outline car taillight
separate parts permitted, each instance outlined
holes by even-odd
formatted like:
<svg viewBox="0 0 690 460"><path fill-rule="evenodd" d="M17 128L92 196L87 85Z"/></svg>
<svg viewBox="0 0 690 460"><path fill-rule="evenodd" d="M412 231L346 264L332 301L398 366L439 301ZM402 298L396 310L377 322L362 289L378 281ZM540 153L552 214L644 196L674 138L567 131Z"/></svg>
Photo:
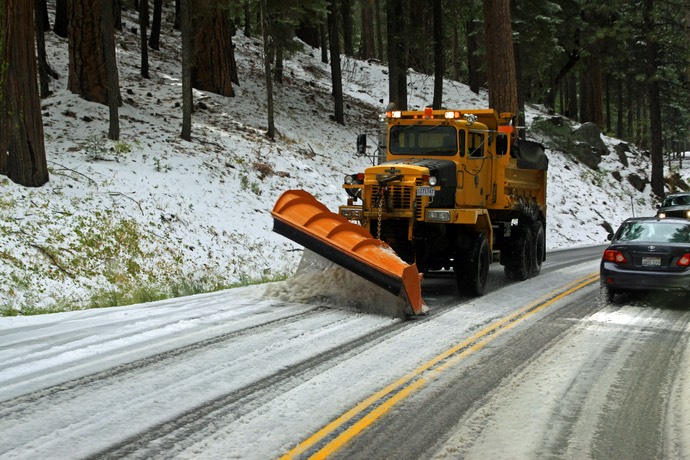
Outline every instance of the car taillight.
<svg viewBox="0 0 690 460"><path fill-rule="evenodd" d="M677 265L682 267L686 267L690 266L690 253L686 253L678 260Z"/></svg>
<svg viewBox="0 0 690 460"><path fill-rule="evenodd" d="M607 261L619 264L624 264L628 262L626 258L621 251L615 250L605 250L603 257L604 260Z"/></svg>

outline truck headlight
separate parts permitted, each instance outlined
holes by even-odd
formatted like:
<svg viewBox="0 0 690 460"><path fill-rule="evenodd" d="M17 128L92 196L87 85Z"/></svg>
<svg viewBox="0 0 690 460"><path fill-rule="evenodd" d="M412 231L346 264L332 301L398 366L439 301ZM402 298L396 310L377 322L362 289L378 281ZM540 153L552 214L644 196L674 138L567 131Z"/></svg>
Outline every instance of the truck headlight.
<svg viewBox="0 0 690 460"><path fill-rule="evenodd" d="M347 185L351 185L354 183L354 179L353 176L349 175L346 175L344 179L344 183Z"/></svg>
<svg viewBox="0 0 690 460"><path fill-rule="evenodd" d="M446 222L450 222L451 218L450 211L446 210L427 210L426 217L426 221Z"/></svg>
<svg viewBox="0 0 690 460"><path fill-rule="evenodd" d="M428 182L430 186L436 186L437 184L437 178L434 176L430 176Z"/></svg>
<svg viewBox="0 0 690 460"><path fill-rule="evenodd" d="M662 219L666 218L666 213L664 212L659 212L657 216L658 216L658 218Z"/></svg>

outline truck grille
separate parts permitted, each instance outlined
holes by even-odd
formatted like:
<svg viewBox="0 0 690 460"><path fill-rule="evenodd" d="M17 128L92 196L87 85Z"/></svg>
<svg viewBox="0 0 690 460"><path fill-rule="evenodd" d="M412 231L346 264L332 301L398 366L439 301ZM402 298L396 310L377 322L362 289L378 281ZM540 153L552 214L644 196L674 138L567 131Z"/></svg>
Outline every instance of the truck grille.
<svg viewBox="0 0 690 460"><path fill-rule="evenodd" d="M388 186L387 188L393 208L398 209L403 209L407 210L412 209L413 201L412 187L404 186ZM379 186L373 186L371 196L372 201L371 204L372 208L376 208L377 206L376 200L379 192Z"/></svg>

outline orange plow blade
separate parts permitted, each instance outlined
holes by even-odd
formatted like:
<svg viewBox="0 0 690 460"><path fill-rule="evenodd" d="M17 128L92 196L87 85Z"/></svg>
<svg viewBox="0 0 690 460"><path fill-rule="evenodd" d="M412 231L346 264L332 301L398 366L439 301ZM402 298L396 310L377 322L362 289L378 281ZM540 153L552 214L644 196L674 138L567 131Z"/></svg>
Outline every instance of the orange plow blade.
<svg viewBox="0 0 690 460"><path fill-rule="evenodd" d="M402 299L410 310L408 314L421 315L428 310L421 297L421 278L415 264L410 265L401 260L385 242L375 239L366 229L349 221L340 215L329 211L327 207L318 201L308 192L301 190L290 190L283 193L274 206L272 213L274 220L274 231L288 238L369 281Z"/></svg>

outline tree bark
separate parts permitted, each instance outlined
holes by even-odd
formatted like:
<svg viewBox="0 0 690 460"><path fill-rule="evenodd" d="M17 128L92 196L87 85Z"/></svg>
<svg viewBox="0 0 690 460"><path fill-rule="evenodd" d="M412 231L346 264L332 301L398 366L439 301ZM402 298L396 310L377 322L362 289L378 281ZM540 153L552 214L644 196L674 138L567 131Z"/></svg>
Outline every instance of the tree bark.
<svg viewBox="0 0 690 460"><path fill-rule="evenodd" d="M332 83L332 93L334 100L334 118L337 123L344 124L344 115L342 81L338 27L336 5L336 0L329 0L327 19L329 41L330 59Z"/></svg>
<svg viewBox="0 0 690 460"><path fill-rule="evenodd" d="M325 21L320 24L319 29L320 47L321 53L321 62L325 64L329 63L328 54L328 35L327 26Z"/></svg>
<svg viewBox="0 0 690 460"><path fill-rule="evenodd" d="M433 108L438 110L442 108L443 94L444 62L443 31L443 23L442 19L443 15L441 0L433 0L433 28L434 50L434 85Z"/></svg>
<svg viewBox="0 0 690 460"><path fill-rule="evenodd" d="M175 12L175 18L173 28L176 30L181 30L181 23L182 9L181 0L174 0Z"/></svg>
<svg viewBox="0 0 690 460"><path fill-rule="evenodd" d="M377 53L378 60L383 63L384 59L384 55L383 34L383 28L381 16L381 11L380 0L374 0L376 31Z"/></svg>
<svg viewBox="0 0 690 460"><path fill-rule="evenodd" d="M406 73L407 65L404 41L405 27L405 18L403 6L404 1L387 1L387 10L388 63L389 75L389 98L399 110L407 110L407 86Z"/></svg>
<svg viewBox="0 0 690 460"><path fill-rule="evenodd" d="M47 18L47 10L45 15L37 13L45 8L46 4L45 0L35 0L35 4L36 12L34 16L35 18L35 29L38 67L40 94L40 98L47 98L50 94L48 68L45 44L45 37L46 23L44 22Z"/></svg>
<svg viewBox="0 0 690 460"><path fill-rule="evenodd" d="M244 31L245 37L250 38L251 34L251 19L249 2L245 0L244 5Z"/></svg>
<svg viewBox="0 0 690 460"><path fill-rule="evenodd" d="M151 48L155 50L160 50L160 37L162 17L162 6L163 0L154 0L153 17L151 28L151 32L148 43Z"/></svg>
<svg viewBox="0 0 690 460"><path fill-rule="evenodd" d="M362 59L367 60L375 56L375 47L374 40L375 36L374 31L373 4L372 0L362 0L360 8L361 22L361 32L359 52L359 57Z"/></svg>
<svg viewBox="0 0 690 460"><path fill-rule="evenodd" d="M510 112L517 115L518 111L518 96L512 33L510 5L508 0L483 0L484 24L484 37L486 45L487 74L489 93L489 106L499 113L504 112Z"/></svg>
<svg viewBox="0 0 690 460"><path fill-rule="evenodd" d="M270 35L270 21L269 19L266 0L260 0L261 28L263 40L264 57L263 55L266 87L267 99L267 135L271 140L275 139L274 109L273 96L272 76L271 69L271 58L272 52L271 48L272 42Z"/></svg>
<svg viewBox="0 0 690 460"><path fill-rule="evenodd" d="M658 45L653 35L656 26L654 18L654 0L644 0L643 7L643 20L647 34L646 47L647 60L646 65L646 90L649 106L650 147L651 153L651 185L652 191L656 196L661 198L665 195L664 176L662 126L662 119L659 81L656 72L659 64Z"/></svg>
<svg viewBox="0 0 690 460"><path fill-rule="evenodd" d="M343 49L345 55L350 56L354 56L353 41L353 24L350 0L340 0L342 23ZM332 13L337 15L337 12Z"/></svg>
<svg viewBox="0 0 690 460"><path fill-rule="evenodd" d="M45 184L49 179L44 142L44 135L41 114L40 99L38 90L34 38L34 2L23 0L4 0L2 3L0 40L2 56L0 71L0 77L2 96L0 103L0 172L5 172L13 182L26 186L37 187Z"/></svg>
<svg viewBox="0 0 690 460"><path fill-rule="evenodd" d="M119 113L118 109L120 102L119 84L117 64L115 54L114 23L113 11L108 0L100 0L101 12L101 34L102 46L104 51L106 74L106 101L109 108L109 126L108 137L112 140L118 140L120 131L119 122Z"/></svg>
<svg viewBox="0 0 690 460"><path fill-rule="evenodd" d="M51 29L50 24L50 20L47 5L47 0L37 0L35 7L35 16L40 16L42 27L42 31L45 32L49 31Z"/></svg>
<svg viewBox="0 0 690 460"><path fill-rule="evenodd" d="M102 45L102 33L101 24L103 17L98 3L91 0L70 0L68 4L69 40L69 66L68 89L74 93L89 101L107 105L108 101L106 58L106 53L110 54L107 59L115 60L115 48L104 49ZM120 99L119 88L116 88L118 102Z"/></svg>
<svg viewBox="0 0 690 460"><path fill-rule="evenodd" d="M477 30L475 20L471 19L466 22L467 63L468 71L468 85L471 91L478 95L481 85L481 80L477 53L479 48L476 34Z"/></svg>
<svg viewBox="0 0 690 460"><path fill-rule="evenodd" d="M604 129L603 90L603 76L599 54L599 46L595 43L590 50L590 54L586 60L585 68L587 69L583 74L583 87L580 89L587 95L584 99L584 112L581 119L582 122L591 122Z"/></svg>
<svg viewBox="0 0 690 460"><path fill-rule="evenodd" d="M192 15L193 47L192 84L194 88L230 97L234 96L232 81L234 59L233 55L232 34L233 26L229 17L224 9L220 7L212 0L195 1L196 14Z"/></svg>
<svg viewBox="0 0 690 460"><path fill-rule="evenodd" d="M146 79L150 78L148 57L147 32L149 15L148 6L148 0L139 0L139 6L140 36L141 60L141 76Z"/></svg>
<svg viewBox="0 0 690 460"><path fill-rule="evenodd" d="M122 32L122 0L112 0L112 11L114 28Z"/></svg>
<svg viewBox="0 0 690 460"><path fill-rule="evenodd" d="M63 38L68 38L68 29L67 0L56 0L55 5L55 20L53 30L55 34Z"/></svg>
<svg viewBox="0 0 690 460"><path fill-rule="evenodd" d="M187 141L191 141L191 119L193 107L193 100L191 70L192 62L192 37L189 2L192 0L176 0L176 5L179 5L179 14L176 14L176 22L181 30L182 48L182 100L183 118L182 123L181 138Z"/></svg>

